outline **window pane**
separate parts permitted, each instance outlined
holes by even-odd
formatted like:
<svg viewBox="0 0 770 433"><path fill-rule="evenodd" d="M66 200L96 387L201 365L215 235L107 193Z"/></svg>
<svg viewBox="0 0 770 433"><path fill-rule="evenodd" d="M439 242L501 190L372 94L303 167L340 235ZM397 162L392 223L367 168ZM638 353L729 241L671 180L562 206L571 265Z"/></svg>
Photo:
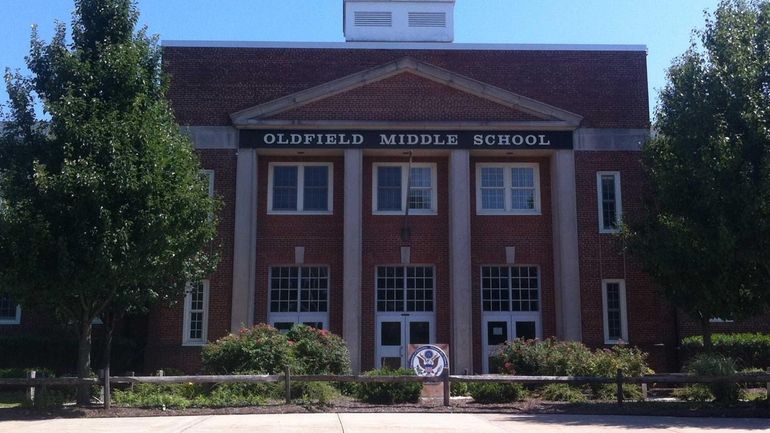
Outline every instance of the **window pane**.
<svg viewBox="0 0 770 433"><path fill-rule="evenodd" d="M407 267L406 290L406 311L421 311L428 312L433 311L433 271L431 267Z"/></svg>
<svg viewBox="0 0 770 433"><path fill-rule="evenodd" d="M621 305L620 300L620 285L617 283L607 283L606 286L607 312L608 336L610 340L620 340L623 338L622 331Z"/></svg>
<svg viewBox="0 0 770 433"><path fill-rule="evenodd" d="M409 209L426 209L430 210L432 207L431 200L432 192L430 188L410 188L408 196L408 203Z"/></svg>
<svg viewBox="0 0 770 433"><path fill-rule="evenodd" d="M298 307L297 305L298 293L298 267L271 267L270 286L270 312L296 312Z"/></svg>
<svg viewBox="0 0 770 433"><path fill-rule="evenodd" d="M13 302L10 296L0 294L0 320L16 320L16 316L17 304Z"/></svg>
<svg viewBox="0 0 770 433"><path fill-rule="evenodd" d="M539 282L537 277L538 273L537 267L517 266L511 268L511 297L512 301L511 306L511 311L539 311Z"/></svg>
<svg viewBox="0 0 770 433"><path fill-rule="evenodd" d="M508 336L507 321L491 321L487 323L487 345L498 345L503 343L508 340Z"/></svg>
<svg viewBox="0 0 770 433"><path fill-rule="evenodd" d="M511 169L511 175L512 187L516 188L519 187L524 187L529 188L534 187L534 169L530 167L515 167Z"/></svg>
<svg viewBox="0 0 770 433"><path fill-rule="evenodd" d="M411 169L410 186L415 187L431 187L431 167L417 167Z"/></svg>
<svg viewBox="0 0 770 433"><path fill-rule="evenodd" d="M499 167L481 167L481 188L504 188L504 173L503 168Z"/></svg>
<svg viewBox="0 0 770 433"><path fill-rule="evenodd" d="M327 312L328 308L328 269L325 267L303 267L301 270L301 287L300 312Z"/></svg>
<svg viewBox="0 0 770 433"><path fill-rule="evenodd" d="M401 201L401 167L381 166L377 168L377 184L378 188L377 195L377 211L398 211L402 210Z"/></svg>
<svg viewBox="0 0 770 433"><path fill-rule="evenodd" d="M508 267L482 267L482 311L510 311L509 292L509 288Z"/></svg>
<svg viewBox="0 0 770 433"><path fill-rule="evenodd" d="M601 175L601 196L602 218L602 229L609 230L617 229L618 226L617 215L615 181L615 175Z"/></svg>
<svg viewBox="0 0 770 433"><path fill-rule="evenodd" d="M381 332L380 341L382 346L401 346L401 322L382 322L380 326L381 326Z"/></svg>
<svg viewBox="0 0 770 433"><path fill-rule="evenodd" d="M273 210L297 210L297 177L298 167L294 166L273 166Z"/></svg>
<svg viewBox="0 0 770 433"><path fill-rule="evenodd" d="M493 210L503 210L505 206L504 170L500 167L481 167L481 193L482 209Z"/></svg>
<svg viewBox="0 0 770 433"><path fill-rule="evenodd" d="M328 210L328 166L306 166L304 169L304 195L303 210L308 211L324 211Z"/></svg>
<svg viewBox="0 0 770 433"><path fill-rule="evenodd" d="M535 193L534 189L516 189L516 188L512 190L512 209L524 210L528 210L535 209Z"/></svg>
<svg viewBox="0 0 770 433"><path fill-rule="evenodd" d="M403 267L379 267L377 281L377 311L404 311L404 276Z"/></svg>
<svg viewBox="0 0 770 433"><path fill-rule="evenodd" d="M536 325L534 321L515 321L516 334L516 338L523 339L536 339Z"/></svg>
<svg viewBox="0 0 770 433"><path fill-rule="evenodd" d="M409 344L430 344L430 322L409 322Z"/></svg>

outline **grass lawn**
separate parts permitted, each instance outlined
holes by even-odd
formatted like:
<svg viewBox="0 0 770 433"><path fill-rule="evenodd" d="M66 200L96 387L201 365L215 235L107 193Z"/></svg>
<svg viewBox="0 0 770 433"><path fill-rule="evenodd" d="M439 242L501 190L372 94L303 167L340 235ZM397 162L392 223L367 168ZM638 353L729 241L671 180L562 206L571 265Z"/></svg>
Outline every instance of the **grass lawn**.
<svg viewBox="0 0 770 433"><path fill-rule="evenodd" d="M24 393L21 391L14 391L12 392L0 392L0 409L21 407L24 399Z"/></svg>

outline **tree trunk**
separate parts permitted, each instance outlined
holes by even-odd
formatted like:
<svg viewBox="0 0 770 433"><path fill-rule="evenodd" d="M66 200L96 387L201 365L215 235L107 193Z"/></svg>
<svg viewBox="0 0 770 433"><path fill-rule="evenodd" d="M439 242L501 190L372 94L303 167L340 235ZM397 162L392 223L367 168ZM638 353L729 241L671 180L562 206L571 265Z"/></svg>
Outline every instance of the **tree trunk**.
<svg viewBox="0 0 770 433"><path fill-rule="evenodd" d="M79 336L77 372L79 378L88 378L91 374L91 350L92 344L91 325L91 321L86 319L82 319ZM90 404L90 384L83 384L78 386L77 397L77 403L80 405L86 405Z"/></svg>
<svg viewBox="0 0 770 433"><path fill-rule="evenodd" d="M701 326L703 341L703 347L705 353L711 353L713 349L712 338L712 333L710 319L705 317L701 317Z"/></svg>

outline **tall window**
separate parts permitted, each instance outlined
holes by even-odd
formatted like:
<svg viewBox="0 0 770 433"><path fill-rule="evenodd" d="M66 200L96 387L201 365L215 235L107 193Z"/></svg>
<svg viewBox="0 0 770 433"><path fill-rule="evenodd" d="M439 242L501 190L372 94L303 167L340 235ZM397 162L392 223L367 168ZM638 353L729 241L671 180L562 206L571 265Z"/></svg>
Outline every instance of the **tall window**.
<svg viewBox="0 0 770 433"><path fill-rule="evenodd" d="M188 284L187 291L184 304L183 345L201 345L206 344L207 340L208 311L209 299L209 280L202 281Z"/></svg>
<svg viewBox="0 0 770 433"><path fill-rule="evenodd" d="M618 232L620 228L621 212L621 203L620 172L597 172L597 195L599 218L599 229L601 233L611 233Z"/></svg>
<svg viewBox="0 0 770 433"><path fill-rule="evenodd" d="M377 297L377 312L432 312L434 308L434 269L430 266L378 266L376 275Z"/></svg>
<svg viewBox="0 0 770 433"><path fill-rule="evenodd" d="M614 344L628 342L628 336L626 310L626 293L624 280L602 280L602 286L603 290L602 294L603 308L604 336L606 344Z"/></svg>
<svg viewBox="0 0 770 433"><path fill-rule="evenodd" d="M490 312L495 311L509 312L540 311L539 280L538 268L534 266L485 266L481 268L482 310Z"/></svg>
<svg viewBox="0 0 770 433"><path fill-rule="evenodd" d="M539 170L538 164L530 163L511 163L507 164L477 164L477 214L503 214L536 215L540 213Z"/></svg>
<svg viewBox="0 0 770 433"><path fill-rule="evenodd" d="M281 330L287 330L297 323L303 323L321 329L328 329L329 289L329 272L327 267L321 266L284 266L270 268L270 322L277 328Z"/></svg>
<svg viewBox="0 0 770 433"><path fill-rule="evenodd" d="M332 212L332 163L271 163L269 167L269 178L268 213L295 213L326 214Z"/></svg>
<svg viewBox="0 0 770 433"><path fill-rule="evenodd" d="M378 214L403 214L407 206L410 214L436 214L436 173L435 164L413 163L410 170L409 164L393 163L378 163L374 165L373 175L374 179L373 186L373 213Z"/></svg>
<svg viewBox="0 0 770 433"><path fill-rule="evenodd" d="M20 324L21 313L21 309L19 305L15 303L9 295L5 294L0 294L0 324L12 324L10 325Z"/></svg>

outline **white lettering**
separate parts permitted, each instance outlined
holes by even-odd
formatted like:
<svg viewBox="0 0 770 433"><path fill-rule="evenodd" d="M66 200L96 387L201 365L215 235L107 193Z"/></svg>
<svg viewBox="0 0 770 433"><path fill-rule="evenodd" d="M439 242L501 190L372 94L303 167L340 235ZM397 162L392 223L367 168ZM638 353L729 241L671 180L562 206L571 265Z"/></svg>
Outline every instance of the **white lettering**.
<svg viewBox="0 0 770 433"><path fill-rule="evenodd" d="M270 133L264 135L263 140L265 144L270 145L274 144L276 139L274 134L270 134Z"/></svg>
<svg viewBox="0 0 770 433"><path fill-rule="evenodd" d="M531 146L536 144L537 142L537 137L533 135L527 135L525 138L526 144Z"/></svg>
<svg viewBox="0 0 770 433"><path fill-rule="evenodd" d="M550 140L546 140L546 136L544 135L539 135L539 145L543 146L547 146L551 145Z"/></svg>
<svg viewBox="0 0 770 433"><path fill-rule="evenodd" d="M380 145L395 145L395 135L393 134L385 135L387 134L380 134ZM363 138L361 135L361 139L363 140Z"/></svg>
<svg viewBox="0 0 770 433"><path fill-rule="evenodd" d="M447 138L447 144L450 145L457 145L458 143L458 135L448 135Z"/></svg>
<svg viewBox="0 0 770 433"><path fill-rule="evenodd" d="M482 135L478 134L477 134L473 136L473 144L477 146L479 146L483 144L483 139Z"/></svg>

